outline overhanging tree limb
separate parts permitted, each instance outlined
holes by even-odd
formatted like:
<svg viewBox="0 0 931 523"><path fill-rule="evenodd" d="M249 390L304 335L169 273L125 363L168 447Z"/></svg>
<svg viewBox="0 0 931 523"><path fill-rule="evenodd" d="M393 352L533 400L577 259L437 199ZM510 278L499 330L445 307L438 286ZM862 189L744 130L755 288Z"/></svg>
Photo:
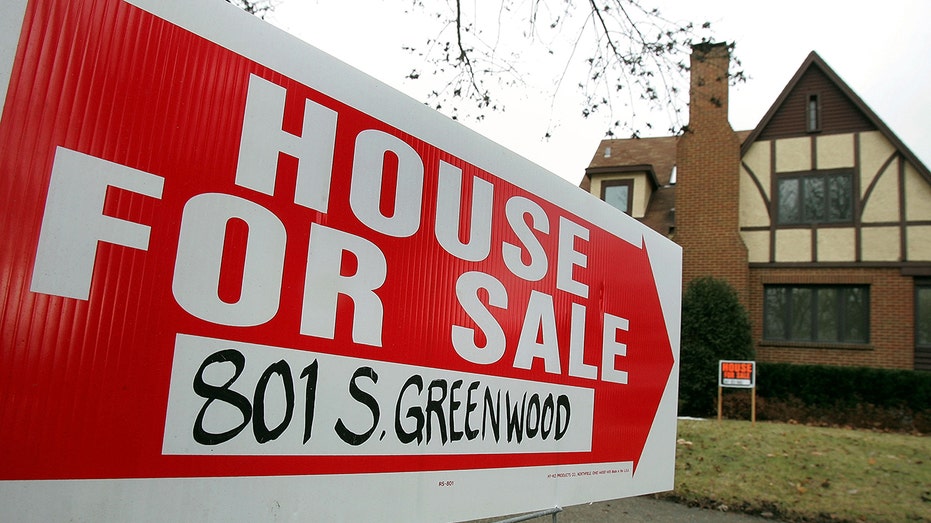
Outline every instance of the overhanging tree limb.
<svg viewBox="0 0 931 523"><path fill-rule="evenodd" d="M455 27L456 56L441 55L428 51L420 53L426 63L434 66L433 73L418 77L450 77L448 88L434 91L430 99L454 114L472 107L480 120L488 110L502 110L499 104L490 104L492 93L523 85L528 66L539 67L540 63L520 64L520 60L543 44L552 56L567 56L566 62L555 67L546 64L553 72L552 97L558 92L581 59L579 51L589 44L591 53L586 59L588 70L578 84L585 101L581 102L581 114L588 116L604 108L613 116L622 116L611 124L608 135L621 128L637 135L643 128L652 128L651 120L640 121L636 108L645 105L651 111L662 111L670 121L670 131L677 132L682 126L677 117L687 101L680 96L686 89L687 58L692 42L711 40L710 24L675 23L663 17L658 10L645 8L638 0L610 0L603 4L595 0L575 1L569 0L559 4L565 8L553 10L548 0L531 0L529 13L521 16L514 7L524 5L517 0L501 0L498 20L478 22L479 3L471 12L456 0L447 15L437 9L436 18L451 17L450 25ZM560 35L567 28L576 36L559 48L545 37ZM529 19L529 31L514 31L513 21ZM494 31L496 36L492 45L482 44L481 35ZM501 35L510 36L523 33L523 43L511 38L502 44ZM501 50L508 45L515 46L510 54L505 52L503 61ZM415 8L427 10L425 3L415 0ZM489 80L497 83L498 87L488 87ZM545 16L551 16L550 24L544 23ZM743 75L737 72L733 78L742 79Z"/></svg>

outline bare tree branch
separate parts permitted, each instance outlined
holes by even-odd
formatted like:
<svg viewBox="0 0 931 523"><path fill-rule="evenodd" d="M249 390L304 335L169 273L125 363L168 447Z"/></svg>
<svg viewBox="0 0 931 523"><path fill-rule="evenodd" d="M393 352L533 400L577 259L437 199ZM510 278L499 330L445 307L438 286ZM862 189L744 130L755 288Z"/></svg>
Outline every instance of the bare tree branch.
<svg viewBox="0 0 931 523"><path fill-rule="evenodd" d="M467 76L472 86L476 93L481 93L482 99L480 107L487 106L489 102L489 98L486 93L482 93L482 88L476 82L476 75L468 51L463 43L462 32L462 21L461 0L456 0L456 18L455 16L457 41L459 52L457 59L461 66L465 68L467 72Z"/></svg>
<svg viewBox="0 0 931 523"><path fill-rule="evenodd" d="M407 51L420 57L423 63L406 74L411 81L429 76L432 89L426 96L427 102L455 118L463 115L480 120L488 113L506 110L502 102L505 93L539 91L550 98L550 114L555 111L557 96L564 93L568 78L578 78L580 113L586 118L598 113L600 118L609 117L608 136L622 129L635 136L653 128L654 117L669 122L669 132L676 133L682 129L680 114L686 105L688 58L692 44L711 40L710 23L676 22L666 18L658 10L644 7L643 0L499 0L497 4L473 0L470 8L460 0L438 3L411 0L410 10L419 10L436 20L436 36L419 45L405 46ZM263 18L281 0L225 0L253 14ZM547 70L551 80L528 82L530 71ZM733 58L732 81L744 81L739 61ZM494 4L492 18L483 10Z"/></svg>
<svg viewBox="0 0 931 523"><path fill-rule="evenodd" d="M688 57L692 43L711 40L710 24L677 23L665 18L658 10L644 7L640 0L563 0L558 3L563 9L551 10L553 0L529 0L529 10L522 15L516 12L525 0L500 0L497 21L480 21L478 9L488 4L476 2L471 11L465 9L460 0L455 0L449 11L435 10L437 19L448 19L455 32L456 54L436 53L436 45L420 53L426 63L433 66L430 77L448 77L447 88L432 92L430 99L436 105L454 113L477 111L478 120L488 111L504 110L500 103L492 102L494 94L519 86L526 88L525 79L529 68L538 68L540 63L522 63L543 45L555 60L564 59L564 63L545 63L553 75L552 96L561 90L569 77L580 74L578 85L582 97L581 114L587 117L605 109L613 120L607 134L623 129L635 135L652 127L652 120L637 114L636 108L647 106L647 113L661 113L671 122L669 131L678 132L682 125L678 117L687 102L684 98ZM495 31L492 44L484 44L482 34ZM429 9L422 0L413 0L414 9ZM528 29L514 31L515 24L526 23ZM743 72L732 74L734 80L743 80ZM577 71L582 62L587 65L587 72ZM515 41L514 34L524 34L523 41ZM442 28L435 40L444 40Z"/></svg>
<svg viewBox="0 0 931 523"><path fill-rule="evenodd" d="M225 0L228 2L242 9L248 13L256 16L262 19L271 11L275 8L278 0Z"/></svg>

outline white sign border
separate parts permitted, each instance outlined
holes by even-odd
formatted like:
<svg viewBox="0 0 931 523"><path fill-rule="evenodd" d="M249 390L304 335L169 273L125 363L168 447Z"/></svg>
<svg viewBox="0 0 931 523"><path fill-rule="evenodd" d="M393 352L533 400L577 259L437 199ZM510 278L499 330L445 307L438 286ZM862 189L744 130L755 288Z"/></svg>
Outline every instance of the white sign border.
<svg viewBox="0 0 931 523"><path fill-rule="evenodd" d="M25 16L26 1L2 0L0 5L3 15L0 19L0 122L2 122L2 114L5 104L6 96L12 77L12 70Z"/></svg>
<svg viewBox="0 0 931 523"><path fill-rule="evenodd" d="M80 518L147 521L184 519L208 521L263 520L279 515L282 519L358 520L375 517L381 520L443 520L461 514L471 518L498 515L644 494L673 488L676 420L681 289L681 248L565 181L525 159L297 39L220 0L190 2L182 0L128 0L132 4L352 106L522 188L537 195L635 245L648 248L675 362L636 473L612 483L595 476L563 481L548 479L546 474L573 473L596 464L540 467L539 480L527 482L529 468L484 470L451 471L391 474L278 477L25 481L0 481L1 513L21 521L54 521L65 515ZM26 9L26 0L0 0L0 99L5 103ZM384 504L358 503L359 498L377 494ZM523 481L520 497L501 496ZM420 506L387 501L400 499L427 500ZM307 503L308 491L329 503ZM437 488L439 481L453 481L453 487ZM228 504L204 503L208 500L236 500ZM603 464L608 468L626 464Z"/></svg>
<svg viewBox="0 0 931 523"><path fill-rule="evenodd" d="M757 364L755 360L719 360L718 365L718 386L724 388L734 388L751 389L756 388L757 379L756 378ZM723 376L723 364L727 363L751 364L752 368L752 376L750 385L737 384L729 383L731 384L725 383L725 379Z"/></svg>

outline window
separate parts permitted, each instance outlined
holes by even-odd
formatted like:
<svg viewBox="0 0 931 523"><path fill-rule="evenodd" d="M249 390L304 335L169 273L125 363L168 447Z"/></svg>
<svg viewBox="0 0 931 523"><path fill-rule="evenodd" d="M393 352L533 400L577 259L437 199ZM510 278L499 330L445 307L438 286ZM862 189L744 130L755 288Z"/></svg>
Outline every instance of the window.
<svg viewBox="0 0 931 523"><path fill-rule="evenodd" d="M632 211L633 180L606 180L602 182L601 191L601 198L614 207L630 215Z"/></svg>
<svg viewBox="0 0 931 523"><path fill-rule="evenodd" d="M931 371L931 282L926 281L923 281L915 287L915 357L914 366L915 370L926 370Z"/></svg>
<svg viewBox="0 0 931 523"><path fill-rule="evenodd" d="M796 174L777 177L776 204L777 223L784 225L823 223L840 223L852 221L853 211L853 177L850 171L815 171L810 173Z"/></svg>
<svg viewBox="0 0 931 523"><path fill-rule="evenodd" d="M924 284L916 287L916 343L920 345L931 347L931 285Z"/></svg>
<svg viewBox="0 0 931 523"><path fill-rule="evenodd" d="M810 133L821 131L819 95L815 94L809 94L806 108L807 124L807 131Z"/></svg>
<svg viewBox="0 0 931 523"><path fill-rule="evenodd" d="M764 289L764 340L827 343L869 343L869 287L864 285L766 285Z"/></svg>

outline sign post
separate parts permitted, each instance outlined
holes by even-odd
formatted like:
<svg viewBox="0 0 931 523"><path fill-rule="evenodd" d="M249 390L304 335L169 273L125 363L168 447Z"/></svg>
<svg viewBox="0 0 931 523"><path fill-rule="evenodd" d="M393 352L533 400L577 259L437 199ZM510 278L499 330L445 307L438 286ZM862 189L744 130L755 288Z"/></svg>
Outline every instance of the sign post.
<svg viewBox="0 0 931 523"><path fill-rule="evenodd" d="M186 520L462 520L659 492L673 488L682 251L669 240L575 187L409 98L219 0L0 0L6 31L0 53L0 275L0 520Z"/></svg>
<svg viewBox="0 0 931 523"><path fill-rule="evenodd" d="M751 389L751 415L752 425L755 425L756 413L756 396L755 392L756 384L756 366L754 361L744 361L720 360L718 367L718 391L717 418L720 422L722 418L723 387Z"/></svg>

